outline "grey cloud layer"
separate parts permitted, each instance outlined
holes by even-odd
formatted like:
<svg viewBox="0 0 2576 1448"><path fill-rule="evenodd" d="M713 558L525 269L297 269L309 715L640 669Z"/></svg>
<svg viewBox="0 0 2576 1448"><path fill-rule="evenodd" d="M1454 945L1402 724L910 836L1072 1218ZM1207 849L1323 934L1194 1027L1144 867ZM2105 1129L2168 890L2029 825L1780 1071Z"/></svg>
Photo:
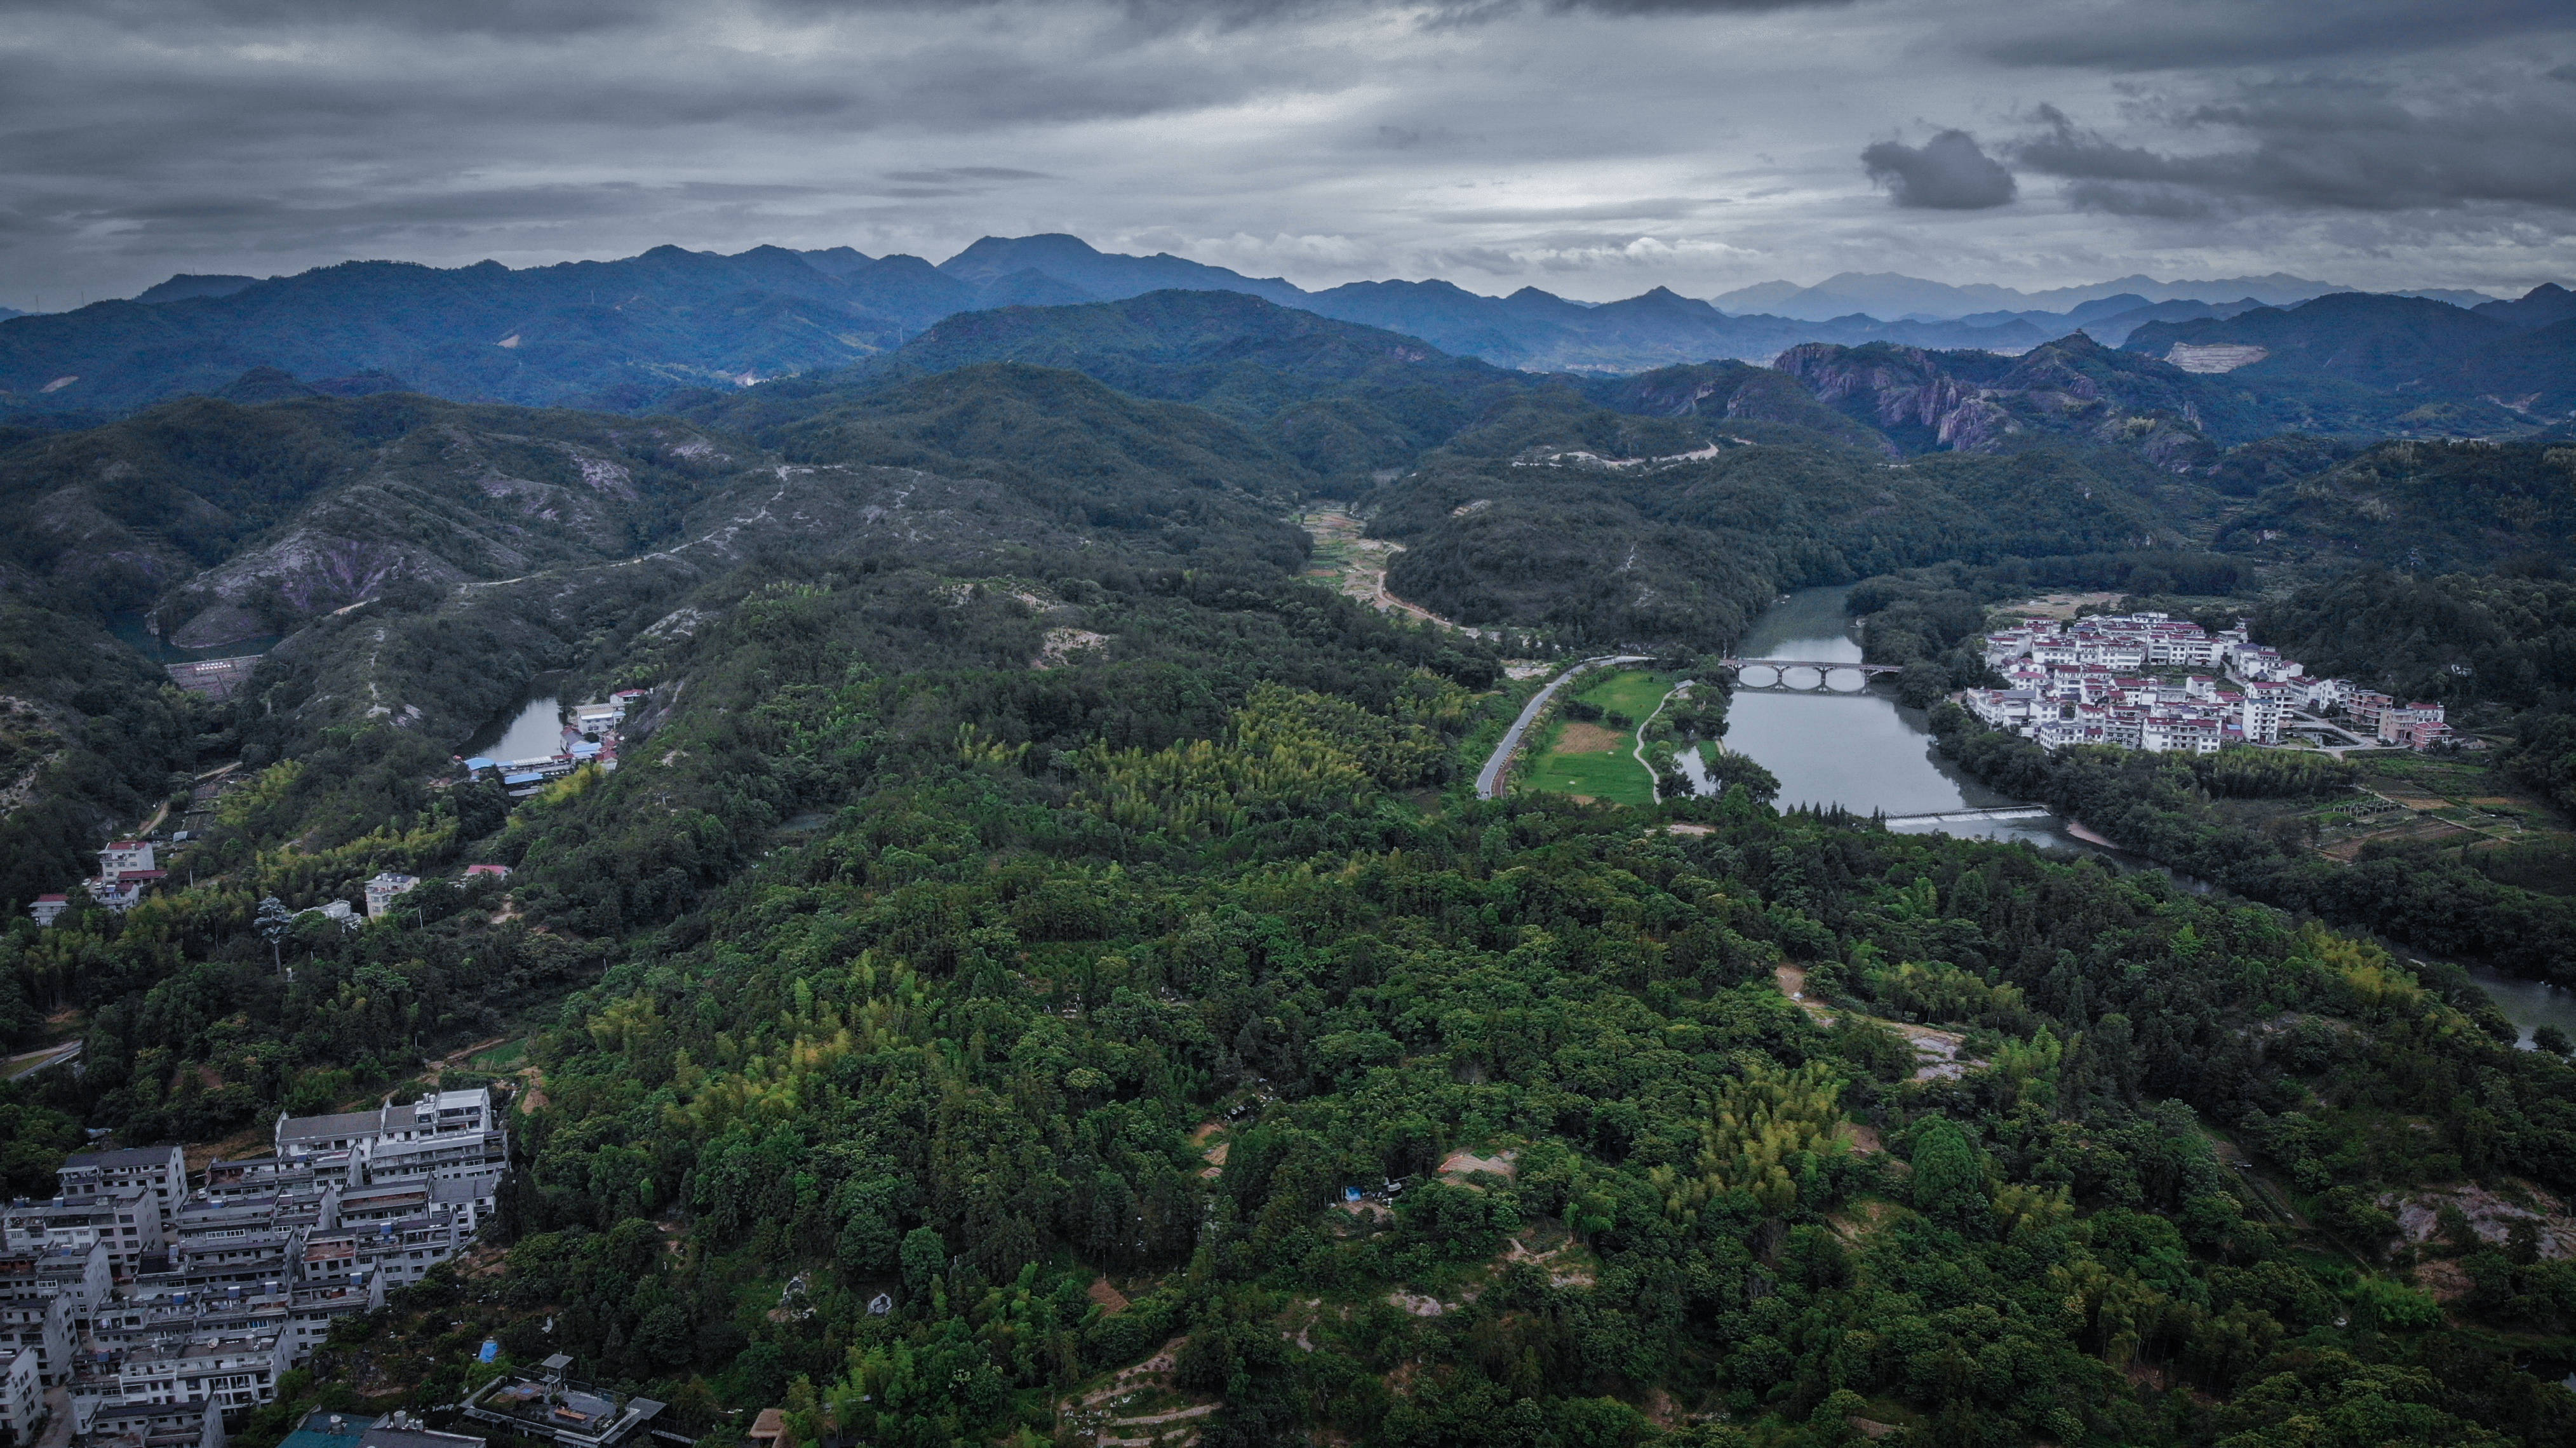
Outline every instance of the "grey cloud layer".
<svg viewBox="0 0 2576 1448"><path fill-rule="evenodd" d="M2199 266L2466 283L2576 272L2569 232L2575 86L2576 26L2565 5L2486 0L2435 8L2385 0L1421 0L384 0L0 0L0 304L28 305L30 288L132 290L174 270L267 271L373 254L452 263L627 254L663 242L731 250L765 241L944 254L979 234L1061 230L1313 283L1445 272L1610 297L1662 282L1699 295L1770 276L1889 269L2040 284Z"/></svg>
<svg viewBox="0 0 2576 1448"><path fill-rule="evenodd" d="M2008 169L1985 154L1973 137L1959 129L1941 131L1920 148L1893 141L1876 142L1862 150L1861 161L1872 180L1886 186L1897 206L1953 210L1975 210L2004 206L2014 199L2018 186Z"/></svg>
<svg viewBox="0 0 2576 1448"><path fill-rule="evenodd" d="M2576 85L2550 77L2527 77L2522 85L2501 77L2473 94L2422 97L2346 81L2281 82L2246 87L2227 99L2187 106L2172 117L2177 129L2218 141L2207 149L2164 151L2112 141L2049 106L2040 111L2046 130L2014 148L2020 165L2076 182L2069 194L2080 204L2117 212L2162 216L2205 216L2223 205L2273 205L2387 211L2498 203L2576 212Z"/></svg>
<svg viewBox="0 0 2576 1448"><path fill-rule="evenodd" d="M2156 0L2152 3L2106 0L2053 6L1994 5L1965 26L1977 49L2006 65L2200 71L2226 66L2311 61L2329 57L2403 54L2536 34L2565 34L2570 18L2565 0Z"/></svg>

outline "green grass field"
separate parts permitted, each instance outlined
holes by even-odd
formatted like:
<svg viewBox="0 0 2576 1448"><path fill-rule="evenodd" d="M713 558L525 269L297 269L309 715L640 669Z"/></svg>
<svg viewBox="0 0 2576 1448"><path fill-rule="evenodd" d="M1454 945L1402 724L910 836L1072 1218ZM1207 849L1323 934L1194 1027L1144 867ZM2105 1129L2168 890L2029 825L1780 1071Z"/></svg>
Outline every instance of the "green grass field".
<svg viewBox="0 0 2576 1448"><path fill-rule="evenodd" d="M525 1037L474 1055L467 1063L470 1069L485 1072L500 1072L514 1068L525 1059L528 1043Z"/></svg>
<svg viewBox="0 0 2576 1448"><path fill-rule="evenodd" d="M1605 752L1566 753L1557 748L1564 730L1561 722L1552 728L1521 777L1523 788L1582 796L1601 801L1643 806L1652 803L1652 779L1633 754L1636 727L1652 713L1676 681L1672 676L1648 671L1624 670L1608 674L1578 690L1575 696L1609 711L1624 713L1632 720L1616 749Z"/></svg>
<svg viewBox="0 0 2576 1448"><path fill-rule="evenodd" d="M1633 735L1635 727L1651 715L1678 680L1670 674L1637 670L1612 671L1577 691L1577 697L1602 708L1627 714L1633 721L1628 732Z"/></svg>

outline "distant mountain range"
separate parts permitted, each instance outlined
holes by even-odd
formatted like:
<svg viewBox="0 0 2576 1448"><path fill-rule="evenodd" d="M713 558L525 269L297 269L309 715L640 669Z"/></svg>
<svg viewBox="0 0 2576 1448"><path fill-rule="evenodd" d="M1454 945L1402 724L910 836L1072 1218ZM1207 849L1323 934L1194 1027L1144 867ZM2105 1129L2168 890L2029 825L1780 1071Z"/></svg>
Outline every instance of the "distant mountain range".
<svg viewBox="0 0 2576 1448"><path fill-rule="evenodd" d="M2285 275L2168 283L2141 276L2038 293L1851 272L1807 288L1780 281L1701 301L1661 288L1596 306L1529 288L1494 298L1440 280L1359 282L1317 291L1172 256L1107 254L1070 235L982 239L937 266L919 257L760 247L730 257L666 246L629 258L512 270L490 261L450 270L396 262L351 262L281 278L181 274L128 300L0 321L0 417L51 414L104 419L176 395L226 393L250 372L270 368L318 395L360 395L396 386L450 399L640 411L679 388L741 386L792 374L833 371L891 352L946 317L1005 308L1119 301L1159 291L1225 291L1422 340L1448 353L1522 371L1615 375L1729 359L1765 362L1800 344L1890 345L2015 355L2078 330L2115 347L2144 327L2219 323L2336 293L2328 284ZM2442 301L2507 306L2473 293L2442 293Z"/></svg>
<svg viewBox="0 0 2576 1448"><path fill-rule="evenodd" d="M2288 308L2255 308L2231 316L2143 324L2131 332L2124 346L2186 368L2278 391L2303 388L2320 400L2344 392L2412 401L2420 422L2451 423L2466 431L2508 430L2513 424L2556 425L2576 421L2576 293L2549 283L2514 301L2491 301L2469 310L2419 298L2347 293L2325 296Z"/></svg>

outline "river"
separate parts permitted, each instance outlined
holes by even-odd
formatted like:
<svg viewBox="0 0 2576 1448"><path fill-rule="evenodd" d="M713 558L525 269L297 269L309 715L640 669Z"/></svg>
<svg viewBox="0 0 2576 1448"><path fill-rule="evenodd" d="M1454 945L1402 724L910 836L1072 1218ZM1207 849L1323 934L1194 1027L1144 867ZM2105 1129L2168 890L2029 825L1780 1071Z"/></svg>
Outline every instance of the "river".
<svg viewBox="0 0 2576 1448"><path fill-rule="evenodd" d="M1731 697L1726 745L1764 765L1781 779L1779 806L1838 805L1858 813L1902 816L1997 808L2021 803L1986 787L1938 757L1924 712L1905 708L1879 690L1850 688L1860 676L1842 673L1827 682L1847 687L1795 692L1739 688ZM1735 650L1740 657L1860 662L1863 653L1843 609L1847 587L1800 590L1758 617ZM1938 832L2100 852L2054 816L1897 827L1906 832Z"/></svg>

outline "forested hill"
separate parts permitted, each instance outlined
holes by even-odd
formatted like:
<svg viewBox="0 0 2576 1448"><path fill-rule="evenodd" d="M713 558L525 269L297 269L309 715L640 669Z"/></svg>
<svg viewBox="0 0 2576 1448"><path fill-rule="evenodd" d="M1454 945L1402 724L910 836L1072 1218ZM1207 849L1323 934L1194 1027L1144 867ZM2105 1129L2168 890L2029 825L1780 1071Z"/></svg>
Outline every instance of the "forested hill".
<svg viewBox="0 0 2576 1448"><path fill-rule="evenodd" d="M1401 465L1456 433L1496 402L1527 390L1566 384L1444 354L1423 341L1229 292L1164 290L1125 300L1074 307L1014 308L952 316L893 353L852 370L859 382L940 372L981 362L1004 361L1077 370L1132 396L1190 402L1262 430L1309 468L1327 474Z"/></svg>
<svg viewBox="0 0 2576 1448"><path fill-rule="evenodd" d="M649 628L687 628L678 600L709 580L783 556L812 560L885 556L998 571L1114 537L1122 559L1250 566L1275 576L1303 561L1305 536L1286 522L1303 470L1226 420L1191 408L1127 398L1071 373L973 368L909 385L780 431L781 452L688 422L452 404L407 394L242 405L189 398L97 430L28 439L0 453L0 549L15 645L0 653L0 745L8 788L0 895L13 915L36 893L64 888L100 837L144 818L186 772L228 761L311 760L336 731L383 722L392 732L355 757L332 754L304 789L348 796L323 811L363 836L535 675L629 647ZM106 633L112 618L189 646L268 653L239 712L207 708Z"/></svg>
<svg viewBox="0 0 2576 1448"><path fill-rule="evenodd" d="M1542 409L1597 407L1641 415L1776 422L1806 428L1841 442L1895 452L1881 434L1816 403L1799 384L1779 372L1735 362L1669 367L1620 378L1575 378L1510 371L1444 353L1415 337L1327 319L1241 294L1166 290L1114 303L1062 308L1015 308L949 318L893 354L852 369L852 380L899 377L998 360L1071 368L1133 395L1187 401L1261 428L1318 474L1401 466L1498 416L1534 405Z"/></svg>
<svg viewBox="0 0 2576 1448"><path fill-rule="evenodd" d="M1469 798L1460 783L1503 698L1481 645L1437 639L1251 563L1168 566L1105 533L1016 560L782 553L689 590L690 626L605 650L588 679L652 687L661 722L614 776L581 778L505 815L473 789L398 795L378 826L311 812L330 773L365 773L365 731L262 776L195 856L210 878L130 915L0 935L25 1011L87 1010L88 1070L6 1087L6 1108L199 1139L389 1088L447 1049L500 1034L524 1153L477 1276L442 1269L336 1345L243 1435L266 1442L373 1364L368 1392L432 1408L492 1369L565 1352L591 1377L668 1402L675 1431L709 1433L783 1403L794 1435L914 1446L1192 1425L1202 1444L1314 1442L1823 1448L1882 1430L1897 1444L2308 1445L2326 1418L2356 1443L2568 1441L2576 1400L2522 1361L2572 1324L2567 1264L2447 1224L2514 1182L2574 1192L2576 1067L2506 1045L2473 986L2323 930L2091 864L1720 800L1647 811ZM444 878L467 858L516 864L508 886L424 887L419 907L351 934L320 921L282 941L290 982L246 924L265 891L301 906L387 865ZM1939 1032L1955 1066L1927 1064L1892 1021ZM1031 669L1059 628L1099 640Z"/></svg>
<svg viewBox="0 0 2576 1448"><path fill-rule="evenodd" d="M2427 574L2510 564L2547 567L2576 563L2576 448L2565 443L2395 440L2358 448L2313 451L2291 462L2282 479L2264 488L2217 533L2218 545L2254 557L2309 557L2383 564Z"/></svg>
<svg viewBox="0 0 2576 1448"><path fill-rule="evenodd" d="M2260 308L2231 317L2143 326L2128 336L2126 349L2165 358L2178 347L2236 349L2230 379L2312 398L2331 409L2342 395L2415 399L2416 421L2456 430L2501 432L2576 421L2576 320L2570 320L2563 288L2545 287L2514 303L2491 303L2470 311L2423 299L2352 294L2328 295L2291 308ZM2397 413L2389 413L2390 431L2406 426Z"/></svg>
<svg viewBox="0 0 2576 1448"><path fill-rule="evenodd" d="M1597 410L1530 408L1508 415L1364 497L1377 534L1404 543L1387 576L1394 591L1465 623L1551 627L1559 636L1596 645L1680 640L1702 649L1730 644L1754 614L1788 588L1843 581L1941 559L2103 552L2178 541L2130 479L2063 454L2029 453L2010 458L1942 454L1898 466L1805 429L1757 422L1644 419Z"/></svg>

